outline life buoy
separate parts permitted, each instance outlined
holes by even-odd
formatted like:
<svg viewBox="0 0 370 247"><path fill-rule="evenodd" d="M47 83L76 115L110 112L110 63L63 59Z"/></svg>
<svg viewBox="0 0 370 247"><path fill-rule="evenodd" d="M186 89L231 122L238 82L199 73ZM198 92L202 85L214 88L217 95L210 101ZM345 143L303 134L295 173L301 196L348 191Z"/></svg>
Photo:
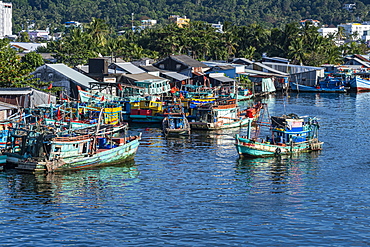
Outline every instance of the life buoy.
<svg viewBox="0 0 370 247"><path fill-rule="evenodd" d="M281 154L281 150L278 146L278 148L276 148L275 153L275 155L280 155Z"/></svg>

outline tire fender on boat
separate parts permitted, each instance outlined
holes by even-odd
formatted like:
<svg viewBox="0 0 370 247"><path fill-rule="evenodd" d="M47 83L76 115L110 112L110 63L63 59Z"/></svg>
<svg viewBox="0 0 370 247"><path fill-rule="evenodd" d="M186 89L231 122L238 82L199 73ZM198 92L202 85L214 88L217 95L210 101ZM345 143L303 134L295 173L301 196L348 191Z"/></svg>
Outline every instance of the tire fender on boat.
<svg viewBox="0 0 370 247"><path fill-rule="evenodd" d="M275 153L276 155L280 155L281 153L281 149L279 147L275 149Z"/></svg>

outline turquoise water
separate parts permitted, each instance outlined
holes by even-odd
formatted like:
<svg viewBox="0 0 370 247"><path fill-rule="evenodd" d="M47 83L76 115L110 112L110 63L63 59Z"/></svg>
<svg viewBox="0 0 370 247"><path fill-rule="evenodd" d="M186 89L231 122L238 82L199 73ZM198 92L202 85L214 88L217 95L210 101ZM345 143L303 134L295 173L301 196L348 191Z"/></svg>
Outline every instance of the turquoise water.
<svg viewBox="0 0 370 247"><path fill-rule="evenodd" d="M136 128L132 132L143 132L143 139L134 162L68 173L41 174L37 175L8 170L0 172L0 246L7 246L222 246L358 246L369 245L370 213L368 204L370 184L369 119L370 93L356 95L338 94L291 94L289 98L279 95L265 99L271 115L294 113L301 115L317 116L321 125L319 138L325 142L323 151L291 157L247 160L239 160L235 149L233 136L240 132L245 134L246 128L216 132L194 132L190 138L179 138L165 139L159 128Z"/></svg>

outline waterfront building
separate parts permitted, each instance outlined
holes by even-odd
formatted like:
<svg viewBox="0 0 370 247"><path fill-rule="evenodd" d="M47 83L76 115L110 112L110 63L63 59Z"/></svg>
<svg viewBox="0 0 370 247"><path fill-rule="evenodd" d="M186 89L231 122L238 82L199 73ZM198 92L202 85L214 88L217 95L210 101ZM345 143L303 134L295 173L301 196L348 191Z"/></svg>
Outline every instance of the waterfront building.
<svg viewBox="0 0 370 247"><path fill-rule="evenodd" d="M60 87L63 92L67 95L73 98L77 99L78 95L77 86L78 86L84 90L90 88L90 83L97 83L97 81L63 64L46 64L39 67L32 73L34 77L41 81L46 82L52 83L52 87Z"/></svg>
<svg viewBox="0 0 370 247"><path fill-rule="evenodd" d="M1 39L7 36L13 35L12 34L12 3L7 3L0 1L0 37Z"/></svg>

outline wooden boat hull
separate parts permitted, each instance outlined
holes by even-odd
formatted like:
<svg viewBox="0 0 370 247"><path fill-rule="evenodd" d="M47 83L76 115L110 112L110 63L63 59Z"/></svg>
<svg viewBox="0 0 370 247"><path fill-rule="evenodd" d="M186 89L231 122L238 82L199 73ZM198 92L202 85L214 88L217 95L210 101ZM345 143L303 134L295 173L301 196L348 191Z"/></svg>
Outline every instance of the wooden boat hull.
<svg viewBox="0 0 370 247"><path fill-rule="evenodd" d="M139 138L120 146L110 149L103 149L91 156L74 156L66 158L62 158L56 161L37 162L20 159L17 160L17 165L16 169L24 170L41 171L46 171L50 172L58 170L70 170L81 169L110 164L114 164L122 162L128 160L133 159L137 151L139 144ZM13 156L13 163L15 160Z"/></svg>
<svg viewBox="0 0 370 247"><path fill-rule="evenodd" d="M230 122L217 122L213 123L201 122L190 122L191 129L204 130L217 130L221 129L238 128L243 126L248 125L249 122L254 120L251 118L243 118L241 119L236 121Z"/></svg>
<svg viewBox="0 0 370 247"><path fill-rule="evenodd" d="M0 155L0 171L2 171L3 170L7 160L7 155Z"/></svg>
<svg viewBox="0 0 370 247"><path fill-rule="evenodd" d="M190 130L191 132L190 128L186 129L174 129L166 128L163 130L165 135L168 136L181 136L190 135Z"/></svg>
<svg viewBox="0 0 370 247"><path fill-rule="evenodd" d="M255 158L268 157L282 155L288 155L297 153L308 152L314 151L322 149L322 145L323 143L316 140L312 140L309 142L296 143L292 146L274 145L276 144L263 143L244 138L236 134L236 146L238 153L240 157L251 158Z"/></svg>
<svg viewBox="0 0 370 247"><path fill-rule="evenodd" d="M249 95L241 95L237 94L237 96L236 96L238 101L242 101L252 99L253 98L253 94Z"/></svg>
<svg viewBox="0 0 370 247"><path fill-rule="evenodd" d="M348 91L343 87L333 88L327 88L323 87L317 88L312 86L308 86L297 84L293 82L291 82L291 90L293 91L302 92L306 92L325 93L344 93Z"/></svg>
<svg viewBox="0 0 370 247"><path fill-rule="evenodd" d="M370 91L370 80L362 79L364 78L354 77L350 82L350 86L351 90L360 91Z"/></svg>
<svg viewBox="0 0 370 247"><path fill-rule="evenodd" d="M130 115L130 121L133 123L162 123L162 122L165 117L163 116L155 116L137 115Z"/></svg>
<svg viewBox="0 0 370 247"><path fill-rule="evenodd" d="M173 136L190 135L191 129L189 123L185 115L176 116L170 115L163 119L162 126L163 133L167 136Z"/></svg>

